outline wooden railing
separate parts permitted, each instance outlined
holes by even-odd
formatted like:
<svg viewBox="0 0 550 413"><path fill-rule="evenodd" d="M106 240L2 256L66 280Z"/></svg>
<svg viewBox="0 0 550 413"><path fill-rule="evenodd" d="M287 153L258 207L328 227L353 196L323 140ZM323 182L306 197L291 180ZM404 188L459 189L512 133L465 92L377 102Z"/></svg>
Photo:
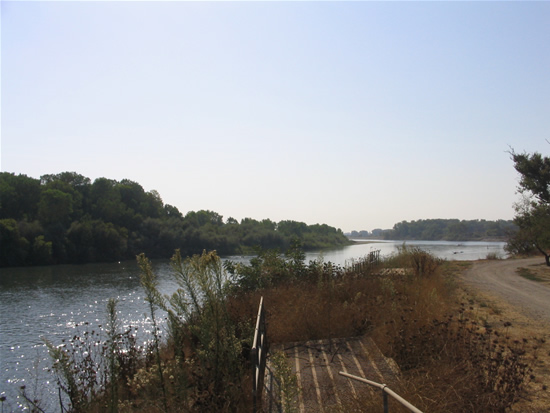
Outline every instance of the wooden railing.
<svg viewBox="0 0 550 413"><path fill-rule="evenodd" d="M261 402L264 378L268 348L268 342L266 333L265 312L263 304L263 296L260 301L255 330L251 353L252 374L253 380L253 413L256 413L261 410Z"/></svg>

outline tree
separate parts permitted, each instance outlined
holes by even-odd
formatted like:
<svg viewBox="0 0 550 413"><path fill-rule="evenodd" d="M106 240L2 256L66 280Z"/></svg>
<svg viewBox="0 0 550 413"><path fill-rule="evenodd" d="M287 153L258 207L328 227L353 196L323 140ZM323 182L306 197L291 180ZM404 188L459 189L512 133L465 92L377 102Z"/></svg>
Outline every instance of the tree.
<svg viewBox="0 0 550 413"><path fill-rule="evenodd" d="M164 204L164 215L168 218L176 218L182 221L183 217L183 216L181 212L179 211L177 207L168 204Z"/></svg>
<svg viewBox="0 0 550 413"><path fill-rule="evenodd" d="M325 248L349 243L342 231L324 224L307 225L303 222L289 221L275 222L269 219L257 220L246 217L239 222L230 216L225 223L222 215L210 210L191 211L184 216L175 206L164 204L160 194L154 190L146 192L139 183L126 179L119 181L102 177L95 179L92 184L90 179L75 172L65 172L43 175L38 179L0 171L0 266L76 263L122 260L143 252L154 258L162 258L178 247L185 254L199 253L204 250L215 250L222 255L252 253L255 247L286 249L290 246L292 237L298 238L305 250Z"/></svg>
<svg viewBox="0 0 550 413"><path fill-rule="evenodd" d="M41 184L45 185L49 183L57 181L61 181L68 184L74 188L84 187L90 185L91 181L90 179L82 175L75 172L63 172L58 174L46 174L41 176L40 179Z"/></svg>
<svg viewBox="0 0 550 413"><path fill-rule="evenodd" d="M53 252L52 242L45 241L43 234L35 238L32 245L31 256L31 260L32 264L37 265L47 265L52 264L53 260L52 256Z"/></svg>
<svg viewBox="0 0 550 413"><path fill-rule="evenodd" d="M514 221L520 230L508 242L507 248L510 252L519 253L528 253L535 249L545 256L546 264L550 267L550 255L548 251L550 247L550 158L544 157L539 153L530 154L526 153L517 154L512 148L510 152L516 171L520 174L519 191L523 196L522 200L515 205L516 214Z"/></svg>
<svg viewBox="0 0 550 413"><path fill-rule="evenodd" d="M40 197L40 181L21 174L16 176L15 174L6 172L0 172L0 219L9 218L18 220L23 219L32 220L36 218L37 211L37 207Z"/></svg>
<svg viewBox="0 0 550 413"><path fill-rule="evenodd" d="M550 244L550 205L537 203L528 198L524 198L515 205L516 213L515 222L520 229L511 239L507 245L507 249L512 252L529 254L536 250L545 256L546 265L550 267L550 255L548 251Z"/></svg>
<svg viewBox="0 0 550 413"><path fill-rule="evenodd" d="M71 194L55 189L47 189L42 192L39 204L38 205L38 216L41 222L45 224L59 223L66 225L69 223L70 217L73 212L73 199Z"/></svg>
<svg viewBox="0 0 550 413"><path fill-rule="evenodd" d="M233 225L237 224L238 226L238 221L234 218L233 217L229 217L226 221L226 224L229 225Z"/></svg>
<svg viewBox="0 0 550 413"><path fill-rule="evenodd" d="M148 216L155 218L159 218L163 215L164 207L162 199L157 190L152 190L146 193L146 212Z"/></svg>
<svg viewBox="0 0 550 413"><path fill-rule="evenodd" d="M541 204L550 204L550 158L544 157L539 153L529 154L526 153L518 154L511 150L511 154L515 169L521 176L519 184L519 191L522 193L530 193Z"/></svg>
<svg viewBox="0 0 550 413"><path fill-rule="evenodd" d="M21 237L15 220L11 219L0 219L0 266L13 266L24 265L29 251L30 246L28 240Z"/></svg>
<svg viewBox="0 0 550 413"><path fill-rule="evenodd" d="M120 218L124 212L124 204L122 203L120 194L116 188L117 182L113 180L101 177L95 180L91 186L90 195L92 217L94 218L101 219L106 222L114 222L118 224Z"/></svg>

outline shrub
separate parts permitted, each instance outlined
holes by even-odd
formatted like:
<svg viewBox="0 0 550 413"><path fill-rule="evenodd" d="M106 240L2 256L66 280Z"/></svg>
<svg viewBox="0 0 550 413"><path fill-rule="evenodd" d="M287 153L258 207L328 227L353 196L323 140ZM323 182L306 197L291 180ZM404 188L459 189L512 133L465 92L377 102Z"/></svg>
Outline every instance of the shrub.
<svg viewBox="0 0 550 413"><path fill-rule="evenodd" d="M215 405L222 406L227 402L227 398L234 390L233 386L239 382L242 376L242 367L243 361L241 357L242 345L240 340L237 336L237 326L231 318L226 303L226 294L229 288L229 284L220 259L215 252L205 252L201 255L196 255L184 261L177 250L172 260L172 266L176 280L180 287L169 300L171 305L169 321L177 324L170 327L170 331L175 331L178 327L185 326L185 331L191 335L190 343L197 357L203 375L197 382L204 390L208 389Z"/></svg>
<svg viewBox="0 0 550 413"><path fill-rule="evenodd" d="M502 259L501 255L497 252L489 252L488 254L487 252L486 259L489 260L500 260Z"/></svg>

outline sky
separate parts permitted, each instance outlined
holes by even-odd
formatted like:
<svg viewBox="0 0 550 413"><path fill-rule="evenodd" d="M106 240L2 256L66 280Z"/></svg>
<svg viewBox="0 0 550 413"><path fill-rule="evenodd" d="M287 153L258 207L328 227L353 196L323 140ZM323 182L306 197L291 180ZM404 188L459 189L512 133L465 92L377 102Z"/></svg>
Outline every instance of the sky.
<svg viewBox="0 0 550 413"><path fill-rule="evenodd" d="M165 203L176 206L182 213L204 209L215 211L224 217L303 221L308 224L323 223L346 231L393 227L396 222L423 219L513 219L519 179L508 151L550 153L550 2L157 2L1 1L1 171L35 177L72 170L90 178L130 179L141 184L146 191L157 190Z"/></svg>

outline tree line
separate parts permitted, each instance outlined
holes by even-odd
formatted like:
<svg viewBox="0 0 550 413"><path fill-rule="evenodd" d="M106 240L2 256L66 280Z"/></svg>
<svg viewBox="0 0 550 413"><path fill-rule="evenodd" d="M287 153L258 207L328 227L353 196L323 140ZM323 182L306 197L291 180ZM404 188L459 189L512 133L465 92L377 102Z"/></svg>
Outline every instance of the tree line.
<svg viewBox="0 0 550 413"><path fill-rule="evenodd" d="M248 253L259 247L266 249L276 248L286 251L295 237L305 249L316 249L349 244L342 231L324 224L308 225L302 222L287 220L276 222L266 219L260 221L250 218L244 218L239 222L233 218L223 219L222 215L209 210L191 211L184 216L175 206L164 204L158 191L145 191L141 185L128 179L118 181L102 177L92 181L88 178L75 172L66 172L44 175L37 179L21 174L2 172L0 176L0 266L46 265L53 264L99 262L110 262L133 258L142 252L151 258L169 258L175 249L180 249L183 255L190 255L207 250L216 250L220 255Z"/></svg>
<svg viewBox="0 0 550 413"><path fill-rule="evenodd" d="M393 228L388 230L374 230L370 233L367 231L352 231L349 235L352 237L375 237L390 240L436 240L459 241L470 241L492 239L507 239L517 232L517 226L512 220L499 220L495 221L479 220L435 219L427 219L423 220L403 221L395 224Z"/></svg>

